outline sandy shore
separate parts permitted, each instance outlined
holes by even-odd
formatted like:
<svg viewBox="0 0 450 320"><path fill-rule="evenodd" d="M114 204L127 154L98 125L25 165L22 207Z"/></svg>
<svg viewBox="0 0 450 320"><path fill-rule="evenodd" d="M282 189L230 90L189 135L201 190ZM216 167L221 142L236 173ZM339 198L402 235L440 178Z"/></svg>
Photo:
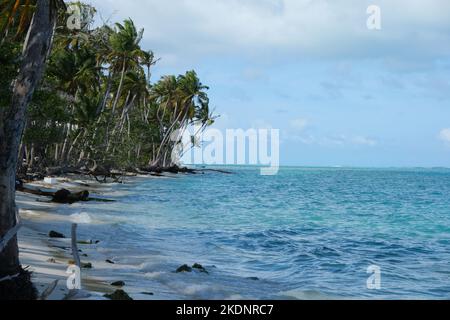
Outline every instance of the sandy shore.
<svg viewBox="0 0 450 320"><path fill-rule="evenodd" d="M19 233L20 259L24 268L28 267L32 274L32 279L40 293L44 292L54 281L58 279L58 284L48 300L63 300L69 292L66 283L70 274L66 273L69 266L74 260L71 247L70 230L73 223L78 223L77 239L82 264L91 264L93 268L81 269L82 289L74 299L105 299L104 295L122 289L136 300L209 299L254 299L258 297L277 298L284 297L293 298L289 293L278 295L272 282L251 278L246 275L241 276L227 272L213 264L208 264L189 252L181 258L173 257L168 258L167 252L157 247L127 247L127 233L114 233L119 225L128 223L126 215L121 215L121 211L126 212L127 203L120 202L112 203L97 201L76 203L72 205L51 203L50 198L19 192L17 198L21 220L23 226ZM58 178L56 184L48 185L42 182L27 184L48 191L55 191L63 188L74 191L88 190L93 198L119 199L133 193L135 183L138 187L144 180L164 178L143 176L128 178L124 185L110 184L102 184L80 177ZM185 264L194 265L195 262L205 266L208 272L176 273L177 268ZM49 238L49 231L55 231L66 235L63 239ZM123 287L112 286L116 282L125 282ZM167 175L166 179L174 179L172 175Z"/></svg>
<svg viewBox="0 0 450 320"><path fill-rule="evenodd" d="M52 230L60 232L61 225L67 226L63 229L67 230L73 222L79 222L80 216L74 221L73 216L61 214L68 206L50 203L48 198L17 192L17 199L22 225L18 235L20 251L20 259L22 266L32 272L32 280L41 295L54 281L58 281L57 287L47 300L63 300L69 292L66 283L68 277L67 270L73 258L71 247L70 234L65 234L65 239L50 238L48 234ZM89 270L82 270L82 290L73 299L103 299L104 293L112 293L118 288L111 285L112 282L122 280L109 277L93 276ZM74 178L59 178L56 184L49 185L42 182L36 182L27 185L50 190L57 190L64 188L74 191L87 190L95 194L108 186L91 181ZM100 244L79 244L81 263L90 263L97 269L112 269L114 266L106 262L98 251ZM93 239L77 239L83 243ZM106 275L112 272L105 272Z"/></svg>

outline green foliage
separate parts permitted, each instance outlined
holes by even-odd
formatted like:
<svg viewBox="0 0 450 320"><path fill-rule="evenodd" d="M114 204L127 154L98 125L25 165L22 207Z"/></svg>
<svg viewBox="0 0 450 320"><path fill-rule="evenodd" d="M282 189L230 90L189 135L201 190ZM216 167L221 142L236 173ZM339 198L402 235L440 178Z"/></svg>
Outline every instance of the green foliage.
<svg viewBox="0 0 450 320"><path fill-rule="evenodd" d="M124 169L152 165L171 165L169 156L175 144L169 137L177 130L182 131L192 124L199 124L204 128L214 121L209 109L208 88L203 85L194 70L181 75L163 77L153 85L150 81L151 68L156 62L153 52L140 48L144 30L137 28L131 18L111 26L105 25L92 29L92 19L95 11L93 7L77 2L83 14L84 22L81 30L69 30L64 25L69 14L61 12L43 83L34 96L28 112L28 120L22 144L40 161L29 161L34 165L56 166L61 165L78 165L90 160L106 167ZM0 60L2 67L0 82L0 105L9 105L11 84L16 75L21 52L20 41L5 41L0 47Z"/></svg>
<svg viewBox="0 0 450 320"><path fill-rule="evenodd" d="M60 142L63 131L63 124L70 120L70 115L65 107L66 100L53 93L52 91L41 89L35 92L33 100L29 107L28 112L27 130L25 132L23 140L24 143L33 143L36 145L49 145Z"/></svg>
<svg viewBox="0 0 450 320"><path fill-rule="evenodd" d="M17 74L17 70L20 62L19 58L20 52L20 47L18 43L13 41L11 41L0 47L0 64L1 68L0 85L0 108L9 106L10 102L11 104L12 83Z"/></svg>

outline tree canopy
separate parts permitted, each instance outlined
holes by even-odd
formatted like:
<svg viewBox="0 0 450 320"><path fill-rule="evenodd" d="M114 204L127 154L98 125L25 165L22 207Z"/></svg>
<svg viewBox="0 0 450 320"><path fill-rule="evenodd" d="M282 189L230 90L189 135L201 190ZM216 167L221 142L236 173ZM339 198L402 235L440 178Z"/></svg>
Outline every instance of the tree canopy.
<svg viewBox="0 0 450 320"><path fill-rule="evenodd" d="M110 25L104 25L93 28L88 20L94 17L95 9L88 5L77 2L83 14L83 27L79 30L70 30L65 26L69 13L61 12L44 78L31 103L28 114L28 119L22 144L19 168L24 172L46 167L81 165L94 162L103 166L122 170L149 167L167 167L173 164L170 156L178 141L173 138L175 132L180 136L191 125L200 125L203 129L215 121L209 107L208 87L202 84L196 72L192 70L180 75L166 75L152 83L151 69L158 62L153 52L142 48L141 41L145 31L136 27L132 19ZM3 13L0 25L2 32L1 57L6 77L2 78L2 91L0 97L3 101L8 100L7 89L14 78L20 53L20 39L32 16L34 0L11 0L2 2L0 9ZM54 0L55 9L65 4L61 1Z"/></svg>

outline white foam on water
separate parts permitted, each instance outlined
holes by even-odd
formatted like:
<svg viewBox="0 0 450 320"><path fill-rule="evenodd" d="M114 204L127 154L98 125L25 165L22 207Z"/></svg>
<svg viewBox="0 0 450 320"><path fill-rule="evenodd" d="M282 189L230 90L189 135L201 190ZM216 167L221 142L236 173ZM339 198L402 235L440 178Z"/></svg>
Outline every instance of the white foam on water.
<svg viewBox="0 0 450 320"><path fill-rule="evenodd" d="M304 300L329 300L333 298L318 291L312 290L307 290L295 289L293 290L281 292L279 293L280 297L289 299Z"/></svg>
<svg viewBox="0 0 450 320"><path fill-rule="evenodd" d="M76 214L72 214L70 217L70 218L73 223L84 224L88 224L92 223L92 219L88 213L82 212L83 213Z"/></svg>
<svg viewBox="0 0 450 320"><path fill-rule="evenodd" d="M146 262L142 263L139 265L139 269L141 272L148 273L163 271L170 270L168 271L176 270L177 267L164 261L165 260L161 260L156 256L152 258L155 261L150 262Z"/></svg>
<svg viewBox="0 0 450 320"><path fill-rule="evenodd" d="M166 272L149 272L145 273L146 278L153 279L158 279L162 277L165 273Z"/></svg>
<svg viewBox="0 0 450 320"><path fill-rule="evenodd" d="M182 289L183 294L190 295L195 295L207 293L207 292L212 290L211 286L196 284L185 287L183 291Z"/></svg>
<svg viewBox="0 0 450 320"><path fill-rule="evenodd" d="M31 216L39 216L39 212L31 210L21 210L20 212L23 214Z"/></svg>

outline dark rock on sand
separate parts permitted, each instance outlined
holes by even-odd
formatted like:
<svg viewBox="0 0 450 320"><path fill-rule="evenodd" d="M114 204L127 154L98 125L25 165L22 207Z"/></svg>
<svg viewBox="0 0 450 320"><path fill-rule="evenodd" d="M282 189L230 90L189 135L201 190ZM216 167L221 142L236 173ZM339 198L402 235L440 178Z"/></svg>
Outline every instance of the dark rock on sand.
<svg viewBox="0 0 450 320"><path fill-rule="evenodd" d="M114 293L110 294L106 294L103 296L111 300L133 300L125 291L118 289L120 290L116 290Z"/></svg>
<svg viewBox="0 0 450 320"><path fill-rule="evenodd" d="M118 281L111 283L111 286L120 287L121 287L125 286L125 282L123 281Z"/></svg>
<svg viewBox="0 0 450 320"><path fill-rule="evenodd" d="M54 193L53 197L52 198L52 202L63 204L72 204L79 201L88 201L89 197L89 192L87 190L75 193L71 193L70 191L65 189L61 189Z"/></svg>
<svg viewBox="0 0 450 320"><path fill-rule="evenodd" d="M208 271L201 265L197 263L193 265L192 268L197 270L203 273L209 274L208 273Z"/></svg>
<svg viewBox="0 0 450 320"><path fill-rule="evenodd" d="M56 202L60 202L60 203L64 201L68 198L71 193L69 190L65 189L61 189L56 192L55 193L53 197L53 201Z"/></svg>
<svg viewBox="0 0 450 320"><path fill-rule="evenodd" d="M91 240L80 240L82 241L77 241L77 244L84 245L89 245L98 244L101 242L98 240L95 241Z"/></svg>
<svg viewBox="0 0 450 320"><path fill-rule="evenodd" d="M66 237L63 234L52 230L52 231L49 232L49 237L52 238L59 238L61 239Z"/></svg>
<svg viewBox="0 0 450 320"><path fill-rule="evenodd" d="M175 165L165 169L165 171L170 173L177 174L178 174L180 170L179 171L179 167Z"/></svg>
<svg viewBox="0 0 450 320"><path fill-rule="evenodd" d="M176 273L188 272L192 272L192 268L185 264L185 265L180 266L176 271Z"/></svg>
<svg viewBox="0 0 450 320"><path fill-rule="evenodd" d="M19 179L16 179L15 185L15 189L18 190L24 189L23 188L23 181Z"/></svg>
<svg viewBox="0 0 450 320"><path fill-rule="evenodd" d="M82 261L81 266L81 268L88 269L92 269L93 267L92 263L83 263ZM73 260L69 260L68 263L70 265L76 265L76 262Z"/></svg>

